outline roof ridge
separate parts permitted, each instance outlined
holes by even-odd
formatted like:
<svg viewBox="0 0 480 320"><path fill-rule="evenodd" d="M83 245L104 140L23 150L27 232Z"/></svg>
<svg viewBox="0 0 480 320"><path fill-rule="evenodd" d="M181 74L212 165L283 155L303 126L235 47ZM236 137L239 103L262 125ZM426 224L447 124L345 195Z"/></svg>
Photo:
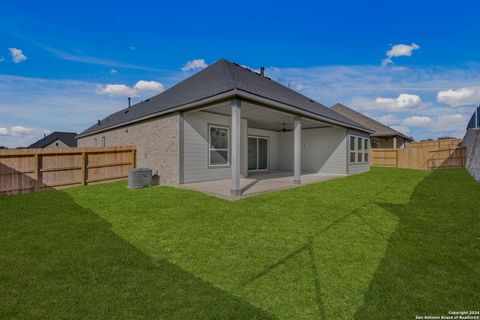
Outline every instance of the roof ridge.
<svg viewBox="0 0 480 320"><path fill-rule="evenodd" d="M234 88L232 89L236 89L236 84L234 72L231 69L232 65L234 65L233 63L223 58L220 60L223 64L223 68L227 75L227 79L229 79L229 85L230 85Z"/></svg>

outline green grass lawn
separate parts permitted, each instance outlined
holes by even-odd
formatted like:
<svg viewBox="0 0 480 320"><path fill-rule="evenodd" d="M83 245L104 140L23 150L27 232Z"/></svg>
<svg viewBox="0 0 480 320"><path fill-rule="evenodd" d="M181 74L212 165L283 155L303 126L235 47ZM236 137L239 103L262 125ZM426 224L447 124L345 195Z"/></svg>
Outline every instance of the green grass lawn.
<svg viewBox="0 0 480 320"><path fill-rule="evenodd" d="M444 314L450 310L478 310L480 306L480 186L462 169L430 171L373 168L370 172L338 180L328 181L232 202L219 199L196 192L169 187L157 187L138 190L127 189L124 181L116 183L0 198L0 319L336 319L414 319L416 315Z"/></svg>

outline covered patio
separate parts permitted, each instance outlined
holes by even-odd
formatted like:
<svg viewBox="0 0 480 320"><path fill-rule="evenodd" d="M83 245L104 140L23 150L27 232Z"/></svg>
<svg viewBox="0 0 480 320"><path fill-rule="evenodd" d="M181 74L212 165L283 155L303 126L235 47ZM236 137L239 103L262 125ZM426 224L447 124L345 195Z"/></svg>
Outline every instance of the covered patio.
<svg viewBox="0 0 480 320"><path fill-rule="evenodd" d="M297 110L280 109L257 101L250 97L241 97L183 113L184 142L183 177L181 186L228 198L236 198L291 187L296 185L326 180L346 176L346 151L345 138L347 134L347 129L305 116ZM208 149L208 155L199 154ZM207 145L206 150L198 146Z"/></svg>
<svg viewBox="0 0 480 320"><path fill-rule="evenodd" d="M258 194L296 187L292 182L294 176L293 172L283 171L270 171L268 172L249 173L248 178L241 177L239 180L241 193L237 195L232 195L230 190L232 183L232 179L228 179L189 183L181 185L181 187L202 192L222 198L231 200L243 197L253 196ZM300 175L302 184L309 184L328 180L341 178L345 176L340 174L316 173L314 174L304 174Z"/></svg>

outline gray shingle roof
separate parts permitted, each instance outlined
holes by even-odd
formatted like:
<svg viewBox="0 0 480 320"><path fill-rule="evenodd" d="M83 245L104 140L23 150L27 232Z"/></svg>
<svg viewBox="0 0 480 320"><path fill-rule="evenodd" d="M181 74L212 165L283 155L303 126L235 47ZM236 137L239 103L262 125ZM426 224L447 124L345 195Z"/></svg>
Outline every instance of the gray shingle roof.
<svg viewBox="0 0 480 320"><path fill-rule="evenodd" d="M408 136L381 123L358 112L339 103L338 103L330 108L339 113L350 118L365 127L369 128L374 132L371 136L386 136L390 137L397 136L402 137L413 142L413 138Z"/></svg>
<svg viewBox="0 0 480 320"><path fill-rule="evenodd" d="M76 147L77 145L77 141L75 137L77 136L77 133L71 132L63 132L55 131L34 143L29 146L28 148L43 148L58 140L60 140L64 143L70 147Z"/></svg>
<svg viewBox="0 0 480 320"><path fill-rule="evenodd" d="M176 108L221 94L236 90L240 90L306 111L342 124L346 126L371 131L360 124L301 94L257 73L226 60L222 59L186 79L162 93L142 102L114 113L82 132L79 136L83 136L127 123Z"/></svg>

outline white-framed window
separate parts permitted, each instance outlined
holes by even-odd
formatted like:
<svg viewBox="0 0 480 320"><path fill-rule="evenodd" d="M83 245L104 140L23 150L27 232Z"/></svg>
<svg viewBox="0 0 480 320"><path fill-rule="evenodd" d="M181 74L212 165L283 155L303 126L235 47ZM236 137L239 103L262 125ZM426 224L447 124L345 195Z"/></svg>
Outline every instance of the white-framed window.
<svg viewBox="0 0 480 320"><path fill-rule="evenodd" d="M213 125L209 125L208 129L209 131L209 166L215 167L224 166L229 166L229 161L230 157L229 152L229 128L221 126Z"/></svg>
<svg viewBox="0 0 480 320"><path fill-rule="evenodd" d="M363 138L357 137L357 157L358 163L362 163L363 161Z"/></svg>
<svg viewBox="0 0 480 320"><path fill-rule="evenodd" d="M369 139L365 138L363 139L364 141L364 162L368 163L369 161Z"/></svg>
<svg viewBox="0 0 480 320"><path fill-rule="evenodd" d="M368 138L366 138L350 135L349 152L349 157L350 163L369 163L369 151L370 147L369 144L370 142Z"/></svg>
<svg viewBox="0 0 480 320"><path fill-rule="evenodd" d="M94 138L94 143L96 148L98 145L97 138Z"/></svg>
<svg viewBox="0 0 480 320"><path fill-rule="evenodd" d="M105 147L106 145L106 139L104 135L102 138L102 147Z"/></svg>
<svg viewBox="0 0 480 320"><path fill-rule="evenodd" d="M374 141L372 141L371 144L372 144L372 148L380 148L380 142Z"/></svg>
<svg viewBox="0 0 480 320"><path fill-rule="evenodd" d="M356 137L354 136L350 136L350 163L355 163L356 161Z"/></svg>

